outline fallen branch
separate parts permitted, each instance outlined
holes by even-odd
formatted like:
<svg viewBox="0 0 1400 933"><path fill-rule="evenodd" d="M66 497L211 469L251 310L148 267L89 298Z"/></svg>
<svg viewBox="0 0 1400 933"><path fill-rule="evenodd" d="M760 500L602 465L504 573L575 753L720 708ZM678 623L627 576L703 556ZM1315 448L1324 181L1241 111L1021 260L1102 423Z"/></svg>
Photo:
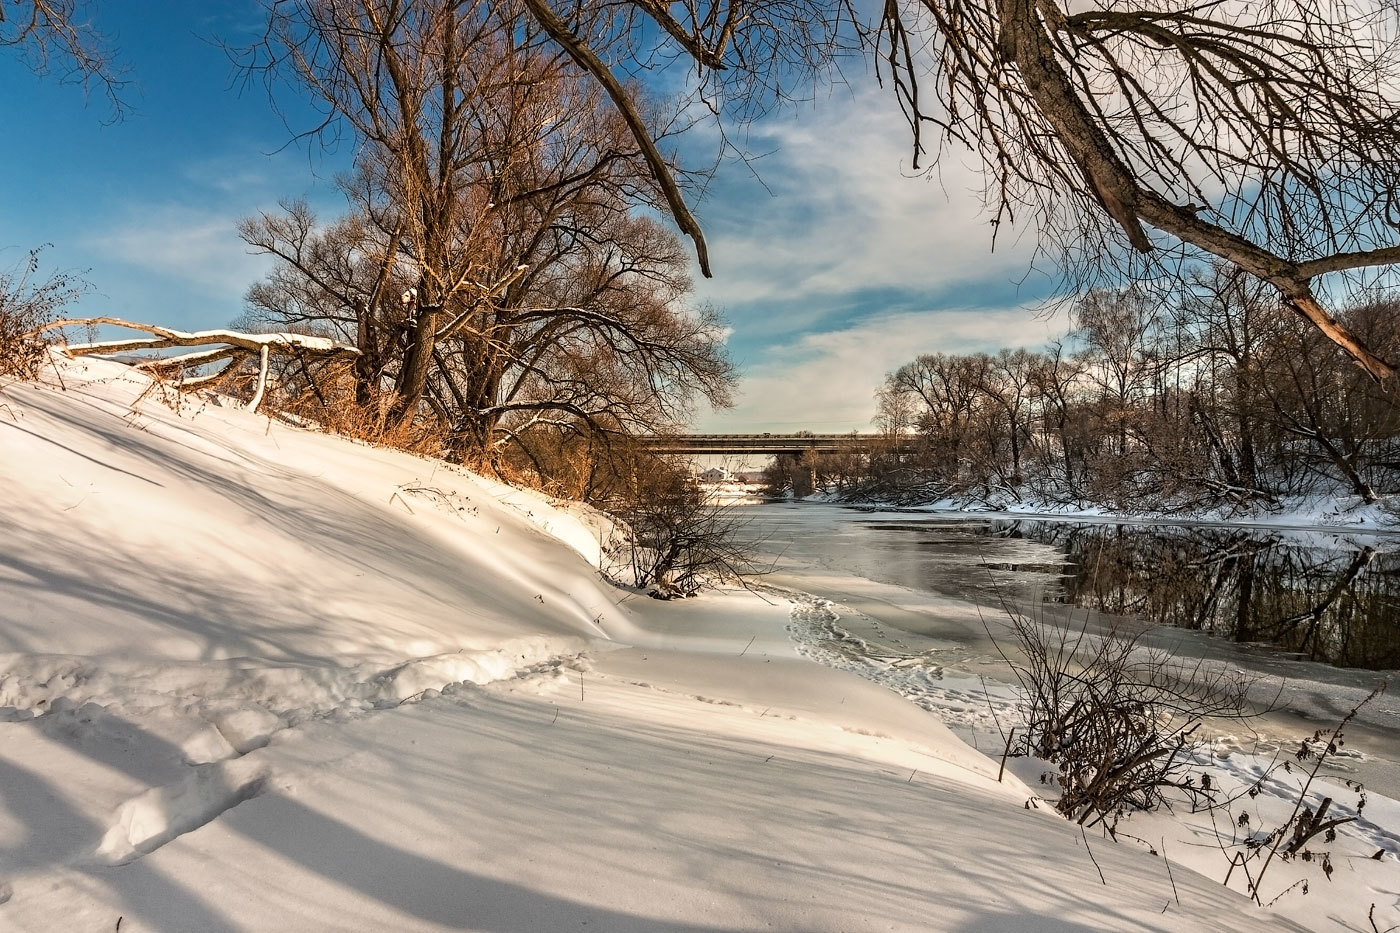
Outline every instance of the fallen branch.
<svg viewBox="0 0 1400 933"><path fill-rule="evenodd" d="M136 350L149 350L222 344L252 353L261 353L264 347L280 353L296 352L321 357L359 357L360 351L354 347L337 343L329 338L284 332L263 334L224 330L188 332L109 317L96 317L83 319L61 319L46 323L26 334L25 339L33 339L45 332L66 327L107 325L135 330L154 335L150 337L65 345L64 350L71 356L120 353Z"/></svg>
<svg viewBox="0 0 1400 933"><path fill-rule="evenodd" d="M324 337L283 332L263 334L224 330L189 332L110 317L96 317L81 319L60 319L46 323L24 335L24 339L34 341L46 332L72 327L115 326L143 332L152 336L117 340L64 344L63 350L70 357L159 350L180 347L209 346L213 349L166 357L152 358L133 365L164 378L178 377L183 387L198 385L223 376L254 353L259 357L258 379L248 409L256 411L264 399L268 385L271 354L295 356L300 359L349 359L361 356L358 349ZM185 377L186 370L227 360L230 365L217 373Z"/></svg>

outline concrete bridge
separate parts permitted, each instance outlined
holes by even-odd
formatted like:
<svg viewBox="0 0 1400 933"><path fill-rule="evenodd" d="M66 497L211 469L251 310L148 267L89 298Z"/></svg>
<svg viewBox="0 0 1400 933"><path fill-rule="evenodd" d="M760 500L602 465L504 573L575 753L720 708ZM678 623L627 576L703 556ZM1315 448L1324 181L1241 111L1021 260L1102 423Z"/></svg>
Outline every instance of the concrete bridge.
<svg viewBox="0 0 1400 933"><path fill-rule="evenodd" d="M880 436L872 434L817 434L807 433L785 434L758 433L754 434L697 434L643 437L638 439L653 452L667 454L716 455L752 455L765 456L798 455L809 449L824 453L864 446Z"/></svg>
<svg viewBox="0 0 1400 933"><path fill-rule="evenodd" d="M818 434L803 432L794 434L698 434L643 437L640 441L655 453L685 455L742 455L797 458L805 451L828 453L865 447L880 436L873 434ZM799 496L809 495L815 490L815 467L809 463L793 472L794 493Z"/></svg>

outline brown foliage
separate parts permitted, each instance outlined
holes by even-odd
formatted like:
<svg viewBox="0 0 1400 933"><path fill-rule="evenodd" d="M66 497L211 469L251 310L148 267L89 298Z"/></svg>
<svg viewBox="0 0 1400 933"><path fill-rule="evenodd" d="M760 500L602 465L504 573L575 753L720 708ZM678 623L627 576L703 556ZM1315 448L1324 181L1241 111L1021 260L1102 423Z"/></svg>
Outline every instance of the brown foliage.
<svg viewBox="0 0 1400 933"><path fill-rule="evenodd" d="M54 320L58 309L79 297L87 285L76 273L58 272L40 280L40 261L42 247L30 251L23 262L11 269L0 273L0 376L34 379L47 358L48 350L40 335L42 328Z"/></svg>
<svg viewBox="0 0 1400 933"><path fill-rule="evenodd" d="M458 457L492 459L504 439L515 444L539 427L588 434L641 431L683 418L698 399L723 404L733 377L714 312L687 307L687 262L674 234L636 209L654 203L658 193L625 119L519 7L429 0L392 5L375 0L326 0L271 6L265 40L242 54L246 74L289 79L309 92L328 120L311 134L349 130L362 146L357 173L343 184L352 211L345 219L324 227L300 204L246 221L240 229L248 244L280 260L271 277L249 292L250 313L262 324L333 332L362 351L356 371L358 405L391 391L396 418L443 423Z"/></svg>

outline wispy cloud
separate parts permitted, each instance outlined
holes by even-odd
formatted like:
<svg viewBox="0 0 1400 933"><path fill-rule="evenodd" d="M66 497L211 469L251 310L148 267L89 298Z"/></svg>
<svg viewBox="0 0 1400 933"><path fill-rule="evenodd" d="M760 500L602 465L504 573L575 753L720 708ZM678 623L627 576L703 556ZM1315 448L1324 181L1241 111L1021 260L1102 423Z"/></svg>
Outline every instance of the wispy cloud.
<svg viewBox="0 0 1400 933"><path fill-rule="evenodd" d="M111 223L107 228L90 236L88 246L100 257L133 267L193 289L204 297L225 300L238 299L250 284L265 274L269 266L267 258L250 255L235 231L236 215L220 210L210 210L168 204L145 207Z"/></svg>
<svg viewBox="0 0 1400 933"><path fill-rule="evenodd" d="M193 326L224 324L239 314L246 288L267 274L272 264L268 257L251 254L234 229L238 218L275 207L280 198L305 194L328 216L343 208L343 200L329 179L313 176L304 156L289 151L272 157L246 146L235 151L187 159L171 176L169 188L156 197L139 191L89 218L87 231L76 245L88 254L100 289L111 288L122 306L138 303L150 307L145 313L174 317L162 322ZM83 303L100 307L101 295Z"/></svg>
<svg viewBox="0 0 1400 933"><path fill-rule="evenodd" d="M874 408L873 395L885 373L922 352L993 350L1005 345L1039 346L1064 331L1063 321L1037 319L1034 309L1050 289L1048 279L1028 275L1034 250L1034 237L1002 230L993 249L993 227L981 201L982 177L974 167L955 159L945 160L934 177L913 171L908 129L887 94L874 89L841 92L800 111L771 119L746 137L749 150L769 153L755 164L764 184L745 176L744 166L727 165L701 209L717 277L698 281L698 295L724 309L735 331L730 344L745 369L737 408L701 420L713 430L847 430L868 428Z"/></svg>
<svg viewBox="0 0 1400 933"><path fill-rule="evenodd" d="M997 282L1003 291L1028 269L1033 243L1002 235L993 251L993 226L980 201L982 181L979 171L955 159L946 159L935 177L913 171L908 131L887 94L875 90L842 92L798 112L775 117L746 138L751 151L770 153L754 163L763 185L748 177L744 166L728 165L701 213L710 237L716 279L699 284L701 296L739 311L758 305L781 308L790 325L811 322L851 298L894 291L918 295L945 294L988 282Z"/></svg>

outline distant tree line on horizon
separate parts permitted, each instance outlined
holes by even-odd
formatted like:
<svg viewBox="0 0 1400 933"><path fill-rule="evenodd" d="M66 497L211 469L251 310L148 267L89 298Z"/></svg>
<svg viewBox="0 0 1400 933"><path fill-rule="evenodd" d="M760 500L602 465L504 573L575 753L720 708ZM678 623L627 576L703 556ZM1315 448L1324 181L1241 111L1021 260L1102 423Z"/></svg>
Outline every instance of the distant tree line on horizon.
<svg viewBox="0 0 1400 933"><path fill-rule="evenodd" d="M795 471L807 471L819 489L852 498L908 503L947 499L996 505L1024 501L1171 512L1205 508L1273 508L1287 498L1318 494L1354 497L1369 504L1400 490L1400 400L1394 380L1377 381L1278 300L1276 294L1240 271L1221 266L1194 275L1166 301L1137 288L1089 292L1076 303L1072 333L1044 350L1004 349L994 354L924 354L889 373L877 395L879 437L863 447L778 461L766 473L770 490L792 488ZM1340 313L1348 327L1385 355L1400 351L1400 299L1386 298L1352 304Z"/></svg>

